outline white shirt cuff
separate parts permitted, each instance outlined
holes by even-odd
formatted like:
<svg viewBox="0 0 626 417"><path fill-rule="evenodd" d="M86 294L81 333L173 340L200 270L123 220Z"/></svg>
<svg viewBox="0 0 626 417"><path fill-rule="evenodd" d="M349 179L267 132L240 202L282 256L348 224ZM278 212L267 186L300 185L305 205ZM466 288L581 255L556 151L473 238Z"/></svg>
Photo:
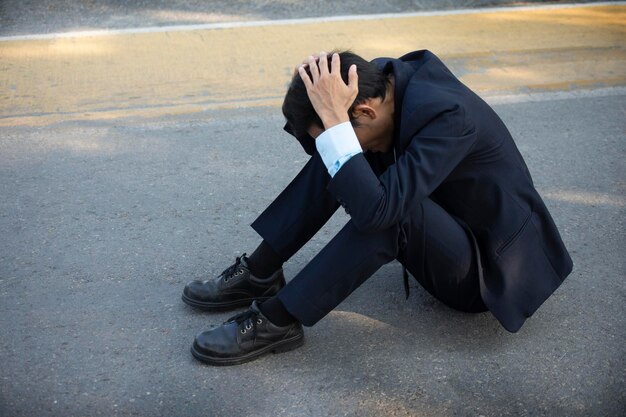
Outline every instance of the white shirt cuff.
<svg viewBox="0 0 626 417"><path fill-rule="evenodd" d="M317 137L315 141L316 147L323 161L326 166L331 177L335 175L338 170L353 156L363 151L350 122L344 122L326 130Z"/></svg>

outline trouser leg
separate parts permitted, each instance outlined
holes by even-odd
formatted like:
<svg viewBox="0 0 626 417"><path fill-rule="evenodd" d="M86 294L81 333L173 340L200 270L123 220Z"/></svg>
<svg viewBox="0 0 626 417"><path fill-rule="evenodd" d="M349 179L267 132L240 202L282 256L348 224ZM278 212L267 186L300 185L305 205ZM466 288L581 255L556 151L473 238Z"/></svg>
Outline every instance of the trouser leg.
<svg viewBox="0 0 626 417"><path fill-rule="evenodd" d="M332 216L339 206L338 202L327 192L327 187L330 177L317 151L293 180L256 220L251 225L256 232L281 256L282 260L286 261L311 239Z"/></svg>
<svg viewBox="0 0 626 417"><path fill-rule="evenodd" d="M358 231L351 220L343 228L277 295L287 310L304 325L311 326L325 316L383 265L393 260L398 252L398 228L392 228L372 233Z"/></svg>
<svg viewBox="0 0 626 417"><path fill-rule="evenodd" d="M417 279L431 294L452 307L467 311L466 293L472 299L479 290L473 251L469 237L453 218L439 206L427 198L423 203L416 207L400 224L386 229L370 232L358 231L351 221L304 267L302 271L276 295L290 313L304 325L311 326L325 316L383 265L398 258ZM468 304L473 307L476 300L471 299Z"/></svg>
<svg viewBox="0 0 626 417"><path fill-rule="evenodd" d="M399 252L398 259L426 290L432 295L450 307L467 312L480 312L488 310L481 300L476 255L471 238L465 230L447 211L430 199L425 199L417 211L407 218L402 227L406 232L406 246Z"/></svg>

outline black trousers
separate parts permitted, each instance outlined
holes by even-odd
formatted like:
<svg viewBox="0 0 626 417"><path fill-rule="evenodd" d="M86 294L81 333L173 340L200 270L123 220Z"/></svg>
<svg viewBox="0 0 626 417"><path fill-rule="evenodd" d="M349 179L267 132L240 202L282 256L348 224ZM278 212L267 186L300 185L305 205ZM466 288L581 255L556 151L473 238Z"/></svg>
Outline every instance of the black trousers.
<svg viewBox="0 0 626 417"><path fill-rule="evenodd" d="M474 312L487 311L480 296L476 257L470 237L454 218L432 200L426 199L398 224L386 229L370 232L358 231L351 221L278 293L278 297L290 313L306 326L312 326L332 310L383 265L398 259L427 291L450 307L463 311ZM311 239L340 206L326 190L330 177L318 153L315 153L296 177L262 214L251 225L269 244L286 261Z"/></svg>

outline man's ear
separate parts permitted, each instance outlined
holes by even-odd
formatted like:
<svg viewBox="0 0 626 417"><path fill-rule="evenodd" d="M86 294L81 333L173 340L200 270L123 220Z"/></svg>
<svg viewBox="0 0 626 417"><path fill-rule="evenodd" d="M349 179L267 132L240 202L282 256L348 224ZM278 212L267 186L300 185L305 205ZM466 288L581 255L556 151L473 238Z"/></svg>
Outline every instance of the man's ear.
<svg viewBox="0 0 626 417"><path fill-rule="evenodd" d="M373 120L377 118L377 113L375 109L371 106L369 100L362 103L355 105L352 111L352 115L354 119L364 118L368 119ZM360 120L363 121L363 119Z"/></svg>

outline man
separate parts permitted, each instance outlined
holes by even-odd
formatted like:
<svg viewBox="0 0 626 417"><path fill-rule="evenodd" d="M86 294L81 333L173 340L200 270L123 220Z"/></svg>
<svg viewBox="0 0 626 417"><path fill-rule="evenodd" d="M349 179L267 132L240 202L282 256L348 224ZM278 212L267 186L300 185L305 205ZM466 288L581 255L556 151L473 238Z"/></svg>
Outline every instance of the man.
<svg viewBox="0 0 626 417"><path fill-rule="evenodd" d="M216 365L231 365L246 362L269 352L283 352L303 345L303 326L313 326L384 264L397 258L404 266L405 289L408 297L407 269L430 294L454 309L469 312L490 311L507 330L515 333L571 272L573 264L549 212L534 187L531 176L505 125L489 106L461 83L432 52L422 49L397 59L381 58L368 62L350 52L308 58L297 70L284 100L285 129L297 138L311 158L299 174L252 225L264 240L249 258L244 255L215 279L189 282L183 291L183 300L193 307L210 310L252 305L217 328L198 334L192 346L192 354L199 360ZM341 204L352 220L286 285L281 265L297 252L326 222Z"/></svg>

